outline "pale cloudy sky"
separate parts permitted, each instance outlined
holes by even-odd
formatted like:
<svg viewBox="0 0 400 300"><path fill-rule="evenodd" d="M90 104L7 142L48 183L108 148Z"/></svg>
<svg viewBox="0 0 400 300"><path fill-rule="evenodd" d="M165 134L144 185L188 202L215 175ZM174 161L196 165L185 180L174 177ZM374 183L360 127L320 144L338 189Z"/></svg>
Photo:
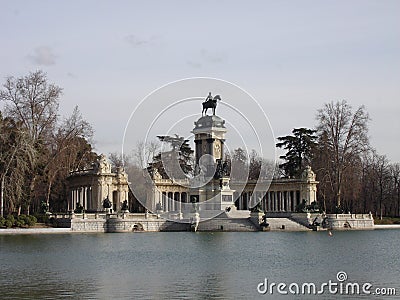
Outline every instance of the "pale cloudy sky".
<svg viewBox="0 0 400 300"><path fill-rule="evenodd" d="M289 134L293 127L314 127L316 110L326 102L345 99L354 107L365 105L371 117L370 134L372 143L381 154L387 154L390 160L400 162L399 140L400 124L400 1L145 1L8 1L0 0L0 78L3 83L7 75L20 76L37 69L43 69L51 80L65 89L61 102L62 113L70 113L76 103L95 129L96 150L106 153L119 150L125 125L132 111L142 98L163 84L186 77L206 76L224 79L243 87L258 100L267 114L276 136ZM141 130L140 119L136 129Z"/></svg>

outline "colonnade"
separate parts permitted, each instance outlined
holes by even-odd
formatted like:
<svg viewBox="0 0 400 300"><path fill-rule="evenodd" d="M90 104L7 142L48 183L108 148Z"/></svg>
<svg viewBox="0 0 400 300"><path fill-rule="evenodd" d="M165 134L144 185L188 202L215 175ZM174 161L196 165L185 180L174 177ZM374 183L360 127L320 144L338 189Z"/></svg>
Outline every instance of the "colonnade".
<svg viewBox="0 0 400 300"><path fill-rule="evenodd" d="M243 191L240 196L236 195L236 199L235 204L239 210L248 210L253 207L260 201L262 211L281 211L292 212L296 210L296 206L301 203L299 190L289 190L287 191L270 191L266 192L254 191L253 192Z"/></svg>
<svg viewBox="0 0 400 300"><path fill-rule="evenodd" d="M181 211L182 211L182 203L189 203L190 201L189 197L187 192L165 192L155 191L154 196L154 205L160 204L162 205L162 209L164 212Z"/></svg>
<svg viewBox="0 0 400 300"><path fill-rule="evenodd" d="M93 208L92 207L92 187L90 186L81 186L83 187L74 188L70 190L70 195L71 203L68 203L68 210L75 210L77 207L77 203L79 203L83 206L85 210Z"/></svg>
<svg viewBox="0 0 400 300"><path fill-rule="evenodd" d="M243 191L239 196L236 192L234 198L236 199L235 204L238 210L248 210L255 206L259 202L263 211L280 212L293 212L296 210L296 206L301 203L300 195L300 190L289 190L285 191L270 191L266 192L254 191ZM161 203L163 212L182 211L182 203L189 203L190 200L187 192L156 192L155 203Z"/></svg>

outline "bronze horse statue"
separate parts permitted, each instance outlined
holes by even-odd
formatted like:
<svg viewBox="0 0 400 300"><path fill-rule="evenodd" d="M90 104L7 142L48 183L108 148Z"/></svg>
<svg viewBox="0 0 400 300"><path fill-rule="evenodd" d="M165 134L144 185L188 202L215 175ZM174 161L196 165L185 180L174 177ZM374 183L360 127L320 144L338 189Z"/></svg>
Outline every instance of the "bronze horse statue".
<svg viewBox="0 0 400 300"><path fill-rule="evenodd" d="M208 97L207 96L206 101L203 102L202 105L203 106L202 115L204 114L206 115L208 108L211 108L213 112L213 115L215 115L215 112L217 104L217 100L221 101L221 99L220 95L217 95L213 97L211 96L211 92Z"/></svg>

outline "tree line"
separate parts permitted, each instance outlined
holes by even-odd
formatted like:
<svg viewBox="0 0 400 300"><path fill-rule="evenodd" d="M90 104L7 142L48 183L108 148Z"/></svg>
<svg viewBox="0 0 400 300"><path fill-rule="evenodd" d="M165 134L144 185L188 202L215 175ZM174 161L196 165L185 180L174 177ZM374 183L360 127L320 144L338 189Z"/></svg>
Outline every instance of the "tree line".
<svg viewBox="0 0 400 300"><path fill-rule="evenodd" d="M291 135L279 137L277 146L286 150L286 154L281 156L282 162L279 167L284 171L284 175L288 177L297 177L307 165L311 166L316 174L319 182L317 199L319 199L319 204L325 211L339 213L343 212L362 213L372 212L377 216L400 216L400 163L389 163L387 157L379 154L371 145L368 136L368 124L370 119L365 107L361 106L354 110L348 102L344 101L326 103L316 114L317 124L315 129L301 128L294 128Z"/></svg>
<svg viewBox="0 0 400 300"><path fill-rule="evenodd" d="M62 88L48 81L47 76L43 71L37 71L18 78L8 77L0 91L0 101L4 104L0 114L0 185L1 215L13 213L19 214L23 213L28 214L46 211L50 207L52 211L67 211L66 179L70 171L90 168L99 156L92 149L93 130L76 106L69 116L61 117L59 113L59 102L62 96ZM325 104L316 114L317 123L314 129L304 128L294 128L291 135L279 137L276 146L284 149L286 153L281 156L278 168L252 150L248 154L244 149L238 148L224 154L230 167L235 165L230 174L233 180L251 180L261 178L299 177L306 166L310 165L316 174L319 182L317 199L321 208L328 212L371 212L379 216L400 216L400 163L390 163L386 156L378 154L370 144L368 136L368 126L370 119L365 107L361 106L354 110L345 100ZM114 167L122 166L136 170L137 177L129 179L134 182L142 180L141 172L148 167L156 167L162 176L168 176L163 168L160 142L153 141L147 144L140 142L131 154L123 157L117 153L111 153L109 157ZM171 148L177 152L180 169L176 176L192 176L194 171L194 159L188 141L178 136L172 137L158 137L161 142L171 142ZM172 143L179 140L178 146Z"/></svg>

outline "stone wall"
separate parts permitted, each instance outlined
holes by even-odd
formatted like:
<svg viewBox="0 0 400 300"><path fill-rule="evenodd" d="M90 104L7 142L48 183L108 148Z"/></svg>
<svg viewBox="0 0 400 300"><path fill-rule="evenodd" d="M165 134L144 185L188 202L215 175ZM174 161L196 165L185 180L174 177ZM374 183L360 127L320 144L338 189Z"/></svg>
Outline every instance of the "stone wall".
<svg viewBox="0 0 400 300"><path fill-rule="evenodd" d="M373 218L371 214L327 214L326 217L327 224L327 228L336 230L363 229L374 229L374 222Z"/></svg>
<svg viewBox="0 0 400 300"><path fill-rule="evenodd" d="M55 219L58 227L67 228L71 228L71 231L80 232L121 232L144 231L191 231L191 226L189 222L175 222L159 218L155 215L147 214L113 214L98 213L94 214L51 215ZM199 223L198 231L257 231L261 230L259 224L261 220L262 214L256 213L252 213L250 217L231 217L223 215ZM322 218L323 214L297 213L286 213L288 212L276 213L266 213L268 222L271 230L279 230L283 229L295 231L298 230L312 230L311 224L316 217ZM326 219L326 229L342 230L355 229L374 229L374 222L371 214L329 214L324 216Z"/></svg>

